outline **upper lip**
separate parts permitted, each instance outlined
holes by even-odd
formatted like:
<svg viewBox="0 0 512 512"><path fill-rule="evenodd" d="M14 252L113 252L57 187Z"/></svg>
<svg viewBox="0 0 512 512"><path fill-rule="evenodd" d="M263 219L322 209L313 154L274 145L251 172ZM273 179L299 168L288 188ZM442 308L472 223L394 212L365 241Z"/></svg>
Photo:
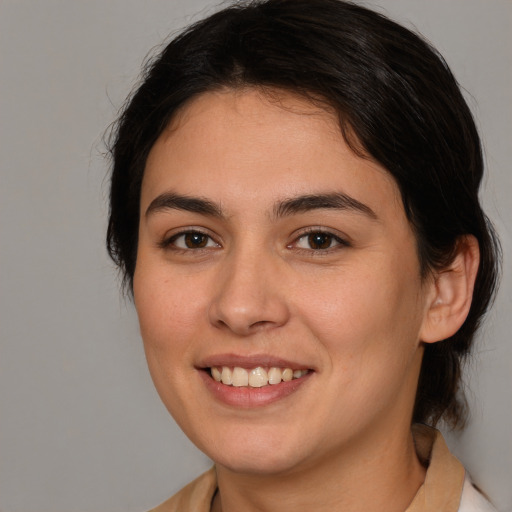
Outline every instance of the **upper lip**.
<svg viewBox="0 0 512 512"><path fill-rule="evenodd" d="M304 364L296 361L293 361L267 354L240 355L231 353L226 354L218 354L206 357L200 361L197 368L206 368L227 366L228 367L239 367L249 369L257 367L266 367L289 368L293 370L308 369L312 369L308 364Z"/></svg>

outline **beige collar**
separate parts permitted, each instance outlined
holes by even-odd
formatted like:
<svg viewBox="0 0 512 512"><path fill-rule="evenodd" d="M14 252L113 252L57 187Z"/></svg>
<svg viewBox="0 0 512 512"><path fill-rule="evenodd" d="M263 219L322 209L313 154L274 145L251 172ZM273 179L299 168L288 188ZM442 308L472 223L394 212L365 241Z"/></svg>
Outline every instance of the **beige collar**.
<svg viewBox="0 0 512 512"><path fill-rule="evenodd" d="M422 425L413 425L413 435L418 456L428 467L425 480L408 508L405 512L458 512L465 475L464 468L457 458L451 454L440 432L433 428Z"/></svg>

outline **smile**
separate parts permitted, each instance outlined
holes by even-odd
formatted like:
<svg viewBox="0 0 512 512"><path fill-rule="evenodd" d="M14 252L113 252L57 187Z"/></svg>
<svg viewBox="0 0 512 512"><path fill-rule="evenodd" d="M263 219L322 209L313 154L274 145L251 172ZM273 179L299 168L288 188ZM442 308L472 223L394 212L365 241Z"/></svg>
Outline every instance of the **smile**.
<svg viewBox="0 0 512 512"><path fill-rule="evenodd" d="M252 369L246 369L241 367L215 366L210 368L211 377L216 381L228 386L239 387L247 387L258 388L280 384L282 382L287 382L304 377L310 370L293 370L289 368L272 367L266 368L258 366Z"/></svg>

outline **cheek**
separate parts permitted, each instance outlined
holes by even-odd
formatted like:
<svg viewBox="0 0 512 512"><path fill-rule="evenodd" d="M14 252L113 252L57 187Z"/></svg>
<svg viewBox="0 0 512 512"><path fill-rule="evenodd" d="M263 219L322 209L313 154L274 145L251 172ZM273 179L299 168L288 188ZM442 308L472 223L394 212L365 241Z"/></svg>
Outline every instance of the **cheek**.
<svg viewBox="0 0 512 512"><path fill-rule="evenodd" d="M194 371L193 361L195 346L194 340L198 340L199 312L202 308L197 295L193 295L195 288L187 286L184 282L166 275L166 271L154 266L145 265L143 259L134 276L134 299L139 321L140 329L149 370L156 389L169 411L178 421L180 418L179 411L183 411L187 402L191 400L190 391L183 383L190 381L190 372Z"/></svg>
<svg viewBox="0 0 512 512"><path fill-rule="evenodd" d="M417 377L418 334L420 325L420 318L416 294L411 291L405 280L397 278L390 281L377 272L370 281L358 279L354 276L331 280L325 288L317 288L317 293L309 295L309 300L304 300L301 307L302 317L307 319L308 327L325 355L324 366L329 384L325 386L325 392L332 406L329 413L324 419L335 429L337 424L345 424L357 431L363 428L365 422L391 409L398 403L400 412L406 410L413 398Z"/></svg>
<svg viewBox="0 0 512 512"><path fill-rule="evenodd" d="M400 366L410 359L418 343L418 335L421 324L420 280L414 267L410 272L406 269L401 271L391 263L382 268L376 265L371 268L363 268L358 271L334 272L330 278L309 283L296 294L298 307L301 316L320 343L325 346L332 359L343 366L347 376L359 372L363 368L370 368L378 372L390 364Z"/></svg>
<svg viewBox="0 0 512 512"><path fill-rule="evenodd" d="M201 318L206 317L207 308L200 287L192 286L189 280L168 276L164 269L150 269L141 264L134 275L134 298L142 336L148 360L151 364L152 355L162 360L176 359L178 355L182 354L185 347L191 346L189 342L201 322Z"/></svg>

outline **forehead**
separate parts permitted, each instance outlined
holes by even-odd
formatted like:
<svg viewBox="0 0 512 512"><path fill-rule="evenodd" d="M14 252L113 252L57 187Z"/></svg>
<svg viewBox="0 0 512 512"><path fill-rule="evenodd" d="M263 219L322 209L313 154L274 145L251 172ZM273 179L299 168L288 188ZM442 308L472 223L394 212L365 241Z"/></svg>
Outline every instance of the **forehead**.
<svg viewBox="0 0 512 512"><path fill-rule="evenodd" d="M237 148L230 147L234 154L236 148L249 151L253 148L259 150L263 147L273 151L274 156L281 155L285 150L299 142L308 142L306 150L311 151L315 146L320 150L322 141L332 143L331 149L335 151L339 146L339 140L341 132L335 112L325 104L316 103L292 92L278 89L242 87L237 89L225 88L205 93L191 99L179 109L160 138L161 143L167 141L172 144L171 139L176 136L181 137L187 141L209 143L203 148L213 152L217 146L225 153L225 145L230 142L238 142ZM260 152L259 163L263 163L264 154ZM274 140L275 135L280 135L279 141Z"/></svg>
<svg viewBox="0 0 512 512"><path fill-rule="evenodd" d="M185 105L174 118L152 148L147 161L142 191L143 203L167 188L197 195L198 191L215 199L233 198L242 191L248 209L254 202L249 201L265 195L284 196L333 191L359 195L376 195L375 199L401 207L401 200L394 178L381 166L369 158L358 156L350 149L344 139L335 113L304 98L288 92L251 89L231 90L226 89L202 94Z"/></svg>

